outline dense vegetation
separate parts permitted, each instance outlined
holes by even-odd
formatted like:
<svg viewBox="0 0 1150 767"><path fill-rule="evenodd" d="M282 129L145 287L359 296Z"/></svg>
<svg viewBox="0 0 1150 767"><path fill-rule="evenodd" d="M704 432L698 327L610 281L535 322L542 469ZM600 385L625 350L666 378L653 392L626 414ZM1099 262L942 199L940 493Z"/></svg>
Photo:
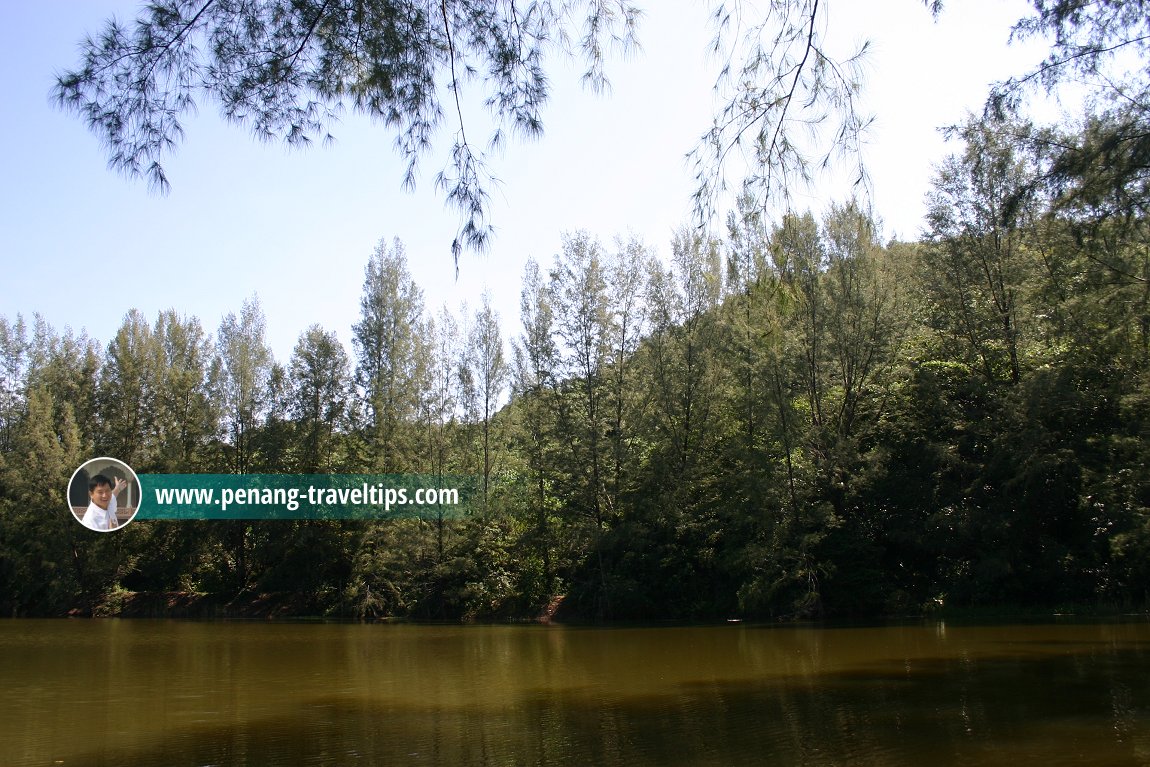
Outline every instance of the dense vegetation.
<svg viewBox="0 0 1150 767"><path fill-rule="evenodd" d="M464 316L427 312L398 242L381 244L368 263L351 357L332 331L307 328L286 364L272 359L257 300L224 318L214 336L196 318L168 310L151 321L131 311L108 346L35 320L0 319L0 612L7 615L53 614L113 605L128 592L196 592L243 600L262 593L292 593L300 610L346 616L406 615L429 618L535 614L560 594L576 615L604 618L697 618L884 614L940 605L1146 604L1150 591L1150 270L1144 186L1136 157L1121 167L1106 141L1129 127L1111 112L1063 134L1003 120L974 120L957 131L965 149L938 166L925 234L919 242L880 242L875 221L854 202L767 222L748 197L730 216L723 238L684 230L673 239L669 260L634 240L606 247L585 232L568 235L551 265L527 264L518 330L505 331L488 301ZM481 505L473 517L449 522L136 522L116 534L94 535L71 518L61 494L74 468L95 455L115 455L141 472L463 472L480 477Z"/></svg>

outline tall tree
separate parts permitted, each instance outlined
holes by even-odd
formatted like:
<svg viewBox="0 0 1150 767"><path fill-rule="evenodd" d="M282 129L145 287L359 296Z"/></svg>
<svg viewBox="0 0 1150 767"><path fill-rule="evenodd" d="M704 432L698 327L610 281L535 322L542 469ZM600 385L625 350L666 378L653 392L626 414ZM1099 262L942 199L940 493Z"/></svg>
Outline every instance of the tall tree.
<svg viewBox="0 0 1150 767"><path fill-rule="evenodd" d="M407 269L406 252L397 239L389 246L381 241L367 264L361 306L361 319L353 328L353 343L357 356L356 381L365 402L369 444L368 468L378 471L401 472L418 468L415 428L426 383L428 355L422 291L412 279Z"/></svg>
<svg viewBox="0 0 1150 767"><path fill-rule="evenodd" d="M788 319L798 347L797 362L811 427L822 429L825 423L826 369L825 352L827 318L823 311L824 305L820 289L820 277L826 267L826 255L814 217L809 212L801 216L788 214L774 231L772 239L772 258L786 292L788 307Z"/></svg>
<svg viewBox="0 0 1150 767"><path fill-rule="evenodd" d="M251 471L254 463L253 438L265 412L268 402L268 379L272 369L272 354L265 341L266 323L258 298L254 296L244 301L239 317L230 312L223 319L217 334L216 350L218 363L217 370L216 391L222 410L224 432L229 445L229 468L234 473L242 474Z"/></svg>
<svg viewBox="0 0 1150 767"><path fill-rule="evenodd" d="M828 487L841 488L859 430L861 413L869 406L876 380L892 366L906 319L899 301L898 275L891 272L872 219L854 203L831 206L820 229L811 215L787 216L774 234L773 253L784 291L785 319L794 338L798 375L810 426L807 444L817 464L825 471ZM836 507L842 506L839 492Z"/></svg>
<svg viewBox="0 0 1150 767"><path fill-rule="evenodd" d="M58 334L41 315L35 315L28 347L28 363L26 387L43 386L55 402L67 403L71 406L84 445L91 445L100 435L102 427L98 413L98 381L100 377L100 350L98 344L84 333L74 334L68 327Z"/></svg>
<svg viewBox="0 0 1150 767"><path fill-rule="evenodd" d="M454 444L461 404L462 395L459 371L459 361L463 355L460 347L462 339L458 321L449 309L444 305L431 326L434 346L429 373L430 387L428 391L428 442L431 455L431 472L437 475L448 473L459 459Z"/></svg>
<svg viewBox="0 0 1150 767"><path fill-rule="evenodd" d="M5 317L0 317L0 453L7 452L11 446L15 428L24 409L25 391L28 361L28 349L27 328L22 316L17 315L14 321L10 321Z"/></svg>
<svg viewBox="0 0 1150 767"><path fill-rule="evenodd" d="M151 464L155 455L154 433L157 421L156 414L157 368L153 363L157 346L151 327L139 310L132 310L125 317L113 341L109 344L102 369L98 397L100 417L103 428L99 443L101 454L112 455L133 466L145 467Z"/></svg>
<svg viewBox="0 0 1150 767"><path fill-rule="evenodd" d="M948 331L964 345L968 361L978 365L990 383L1005 380L1017 385L1021 377L1022 318L1019 313L1022 291L1029 275L1031 258L1024 251L1021 231L1033 214L1019 194L1030 182L1033 171L1014 146L1009 135L993 125L971 118L959 133L966 145L962 154L949 157L939 168L929 200L928 223L941 268L931 271L935 278L932 285L941 319Z"/></svg>
<svg viewBox="0 0 1150 767"><path fill-rule="evenodd" d="M223 319L217 332L216 353L210 376L221 414L221 426L224 438L223 465L229 473L244 474L267 468L258 455L259 433L269 406L270 380L273 370L272 354L265 340L266 322L257 296L244 300L239 317L229 312ZM219 533L228 558L220 564L219 582L223 588L239 593L253 586L258 564L254 526L245 521L233 521L222 526Z"/></svg>
<svg viewBox="0 0 1150 767"><path fill-rule="evenodd" d="M461 435L460 422L461 402L465 397L460 373L461 361L464 355L462 347L463 341L458 321L445 304L434 320L429 318L426 324L429 343L428 384L423 400L423 423L428 461L428 472L442 481L443 475L453 472L466 473L465 448L460 449ZM436 562L443 562L446 553L448 527L445 510L440 506L435 514Z"/></svg>
<svg viewBox="0 0 1150 767"><path fill-rule="evenodd" d="M669 487L681 487L691 482L691 476L714 434L711 407L714 402L718 372L714 356L716 342L714 310L718 307L722 290L721 257L717 241L681 228L672 239L672 262L670 270L653 264L649 288L649 301L652 320L651 348L655 397L654 412L660 431L664 435Z"/></svg>
<svg viewBox="0 0 1150 767"><path fill-rule="evenodd" d="M610 471L607 498L613 515L619 509L626 476L633 467L632 450L638 418L644 403L642 387L636 386L637 376L635 357L646 326L646 308L643 301L646 278L652 254L642 242L634 238L627 241L618 240L614 251L608 259L608 296L611 309L610 392L610 413L607 433L611 444Z"/></svg>
<svg viewBox="0 0 1150 767"><path fill-rule="evenodd" d="M858 434L861 419L878 380L889 371L905 332L907 321L899 285L906 273L895 270L879 241L876 222L853 201L845 205L832 205L822 224L828 264L825 279L828 320L827 354L832 363L836 395L834 418L837 432L843 439Z"/></svg>
<svg viewBox="0 0 1150 767"><path fill-rule="evenodd" d="M288 369L278 362L273 360L266 378L266 388L262 396L265 414L252 442L253 471L269 473L281 473L289 470L297 460L298 429L291 417L294 392Z"/></svg>
<svg viewBox="0 0 1150 767"><path fill-rule="evenodd" d="M521 291L520 314L523 331L513 344L512 398L518 400L520 416L521 451L527 468L527 510L533 530L532 538L539 558L541 590L548 599L554 591L552 516L554 505L554 474L550 459L555 447L553 435L557 380L558 350L555 344L552 299L548 283L534 258L525 265Z"/></svg>
<svg viewBox="0 0 1150 767"><path fill-rule="evenodd" d="M565 385L570 388L570 404L564 411L569 440L569 461L568 468L572 503L591 519L598 530L605 523L603 490L605 478L603 449L608 409L605 373L610 358L611 322L606 266L601 245L584 232L566 235L552 271L550 293L554 301L552 308Z"/></svg>
<svg viewBox="0 0 1150 767"><path fill-rule="evenodd" d="M480 306L474 314L469 335L467 352L464 364L469 391L465 391L465 397L469 404L468 418L479 426L483 507L485 515L489 508L492 475L497 448L494 432L494 416L501 405L508 378L508 368L505 358L498 313L492 308L490 294L485 292Z"/></svg>
<svg viewBox="0 0 1150 767"><path fill-rule="evenodd" d="M745 449L749 454L755 450L764 419L764 389L770 391L771 374L762 368L763 357L770 345L769 330L774 309L772 300L777 284L769 265L770 230L763 220L762 212L749 195L741 195L736 201L736 210L728 215L725 247L726 267L725 293L727 312L728 351L734 362L733 371L737 377L735 392L735 406Z"/></svg>
<svg viewBox="0 0 1150 767"><path fill-rule="evenodd" d="M211 400L208 372L214 350L211 340L195 317L182 317L172 309L159 313L153 331L154 404L155 420L153 426L156 452L154 470L171 473L190 472L202 467L203 451L217 431L218 408Z"/></svg>
<svg viewBox="0 0 1150 767"><path fill-rule="evenodd" d="M789 307L776 270L771 261L771 228L752 197L743 194L736 201L736 210L730 213L727 220L725 294L723 317L724 354L730 377L730 403L738 435L726 445L733 474L741 474L740 488L733 498L744 497L748 509L762 510L773 490L784 488L792 512L797 506L795 475L795 439L792 433L794 417L788 342L783 315ZM773 470L780 459L787 472L785 486Z"/></svg>
<svg viewBox="0 0 1150 767"><path fill-rule="evenodd" d="M350 364L348 356L334 332L326 332L317 324L313 324L301 334L290 362L291 402L290 413L298 429L298 440L296 470L305 473L322 473L333 469L337 461L334 438L339 431L347 429L350 379Z"/></svg>
<svg viewBox="0 0 1150 767"><path fill-rule="evenodd" d="M28 389L26 411L14 435L12 451L0 458L4 486L0 494L0 510L5 518L0 528L0 595L8 615L51 614L76 604L78 594L87 607L110 583L106 567L96 571L106 546L86 546L80 539L87 531L80 527L58 492L46 493L45 488L66 488L70 475L84 460L79 431L68 402L57 403L44 385L34 385Z"/></svg>
<svg viewBox="0 0 1150 767"><path fill-rule="evenodd" d="M564 444L561 479L561 487L572 528L582 537L590 534L590 548L596 558L595 577L596 610L601 614L609 614L608 572L601 545L602 537L610 522L606 491L609 472L607 430L610 412L607 372L611 351L612 322L607 281L608 271L601 245L584 231L565 235L551 274L550 292L559 357L559 370L563 379L557 412L558 437Z"/></svg>

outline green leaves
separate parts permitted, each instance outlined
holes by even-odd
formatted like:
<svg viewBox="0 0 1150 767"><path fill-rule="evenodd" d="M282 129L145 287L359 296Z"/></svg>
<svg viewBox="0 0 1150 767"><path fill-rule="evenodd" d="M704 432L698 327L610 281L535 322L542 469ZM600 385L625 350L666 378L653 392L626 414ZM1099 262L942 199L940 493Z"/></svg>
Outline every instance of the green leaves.
<svg viewBox="0 0 1150 767"><path fill-rule="evenodd" d="M460 215L461 225L452 247L456 261L463 249L482 250L490 240L487 193L494 179L487 169L487 157L467 135L477 116L464 114L462 93L476 79L492 120L490 146L497 149L505 129L529 139L539 135L550 86L543 67L549 54L577 50L587 66L583 80L596 90L605 86L604 63L608 48L633 44L639 13L627 0L568 0L515 4L454 0L431 4L409 0L153 0L129 25L110 20L100 35L83 40L79 67L59 74L52 95L57 104L79 115L107 147L109 167L130 177L141 177L161 193L171 188L164 164L183 139L185 118L204 102L215 102L224 118L249 129L256 138L300 147L331 138L330 129L345 108L361 113L387 126L406 165L403 186L414 186L419 161L430 151L444 122L454 123L456 137L448 164L437 176L436 186Z"/></svg>

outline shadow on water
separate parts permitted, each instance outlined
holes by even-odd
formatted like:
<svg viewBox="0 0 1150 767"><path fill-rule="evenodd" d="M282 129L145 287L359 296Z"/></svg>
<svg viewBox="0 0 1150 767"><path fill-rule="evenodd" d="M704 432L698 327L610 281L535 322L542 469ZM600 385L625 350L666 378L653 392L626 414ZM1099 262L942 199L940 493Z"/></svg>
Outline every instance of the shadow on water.
<svg viewBox="0 0 1150 767"><path fill-rule="evenodd" d="M384 703L351 696L311 697L285 714L218 726L188 725L133 748L113 748L54 756L62 765L151 765L391 765L910 765L1031 764L1150 765L1150 676L1145 649L1078 646L1074 651L1040 657L915 658L808 676L684 682L659 693L629 694L626 689L528 690L502 706L477 699L473 704Z"/></svg>

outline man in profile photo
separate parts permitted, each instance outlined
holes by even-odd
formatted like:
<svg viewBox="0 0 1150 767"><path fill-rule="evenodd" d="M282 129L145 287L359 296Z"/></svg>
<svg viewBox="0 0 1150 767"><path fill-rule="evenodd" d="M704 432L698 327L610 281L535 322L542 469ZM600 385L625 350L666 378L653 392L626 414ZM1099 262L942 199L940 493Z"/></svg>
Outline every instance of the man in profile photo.
<svg viewBox="0 0 1150 767"><path fill-rule="evenodd" d="M88 528L99 531L112 530L118 526L116 495L126 488L127 482L120 478L115 478L115 484L103 474L97 474L89 480L89 493L90 503L80 522Z"/></svg>

